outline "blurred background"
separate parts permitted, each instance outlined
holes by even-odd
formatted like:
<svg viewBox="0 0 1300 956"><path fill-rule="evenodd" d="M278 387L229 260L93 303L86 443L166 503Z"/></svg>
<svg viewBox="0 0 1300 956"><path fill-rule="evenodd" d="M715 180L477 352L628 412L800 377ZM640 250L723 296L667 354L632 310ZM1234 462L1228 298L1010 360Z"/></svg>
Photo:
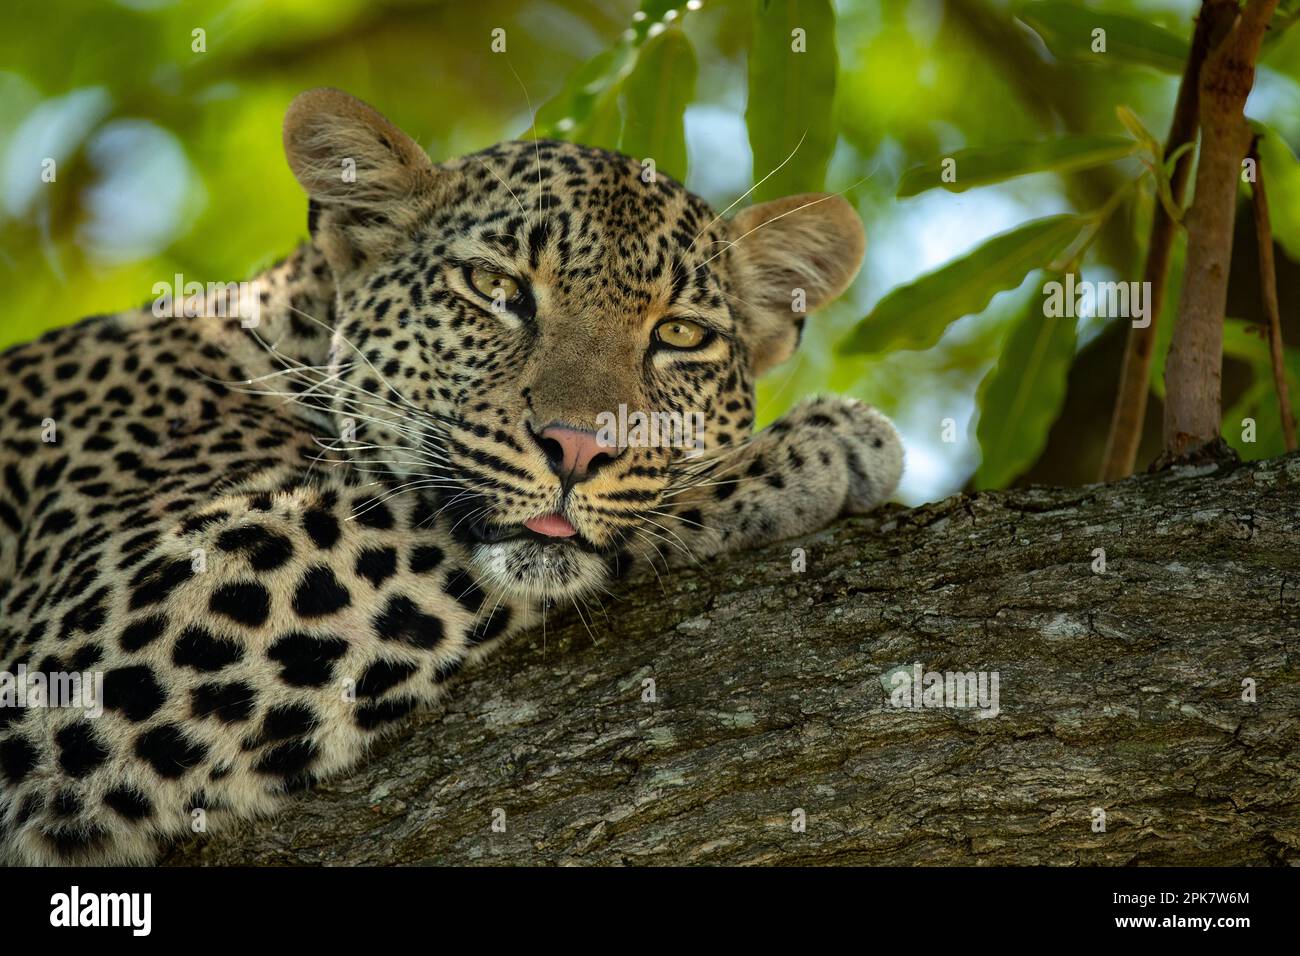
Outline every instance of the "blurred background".
<svg viewBox="0 0 1300 956"><path fill-rule="evenodd" d="M933 188L899 198L902 174L959 150L1082 135L1125 136L1115 107L1126 106L1163 141L1197 4L1194 0L1105 0L1072 4L1015 4L1000 0L693 0L676 4L630 0L7 0L0 53L0 348L87 315L139 305L177 272L197 282L242 280L286 254L306 236L306 201L283 160L279 124L293 95L316 85L338 86L372 103L440 159L538 131L656 157L658 166L722 210L795 150L796 159L746 200L808 189L843 191L859 208L869 233L866 267L844 300L809 321L800 354L761 385L761 421L770 421L797 399L822 390L855 394L893 415L908 447L907 473L898 497L907 504L937 499L968 486L1096 481L1128 322L1083 315L1052 395L1026 397L1042 420L995 468L978 441L981 383L1000 359L1016 316L1043 296L1038 272L924 340L849 355L836 348L890 291L967 254L993 236L1042 216L1094 210L1120 195L1081 263L1086 279L1139 279L1153 197L1152 183L1124 191L1144 168L1135 154L1081 169L1057 168L961 191ZM1300 166L1300 28L1287 32L1296 4L1283 2L1247 111L1270 131L1266 173L1273 213L1284 337L1300 344ZM1262 322L1249 194L1243 188L1231 278L1224 403L1227 439L1248 459L1282 452L1266 342L1251 330ZM1161 410L1156 380L1139 467L1157 454ZM1110 28L1111 47L1099 55L1065 26ZM1240 442L1243 415L1259 419L1257 442ZM806 33L803 58L791 56L792 24ZM1177 301L1177 267L1167 300Z"/></svg>

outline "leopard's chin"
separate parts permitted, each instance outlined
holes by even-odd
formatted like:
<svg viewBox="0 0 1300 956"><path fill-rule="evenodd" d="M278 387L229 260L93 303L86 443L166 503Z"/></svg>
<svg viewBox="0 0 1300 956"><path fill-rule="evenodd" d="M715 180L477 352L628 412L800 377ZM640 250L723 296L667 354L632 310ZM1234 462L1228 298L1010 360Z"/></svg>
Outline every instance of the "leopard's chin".
<svg viewBox="0 0 1300 956"><path fill-rule="evenodd" d="M609 579L609 562L599 554L564 541L546 543L529 538L520 538L501 542L476 544L471 550L471 561L481 580L492 589L514 597L543 601L580 596L599 587Z"/></svg>

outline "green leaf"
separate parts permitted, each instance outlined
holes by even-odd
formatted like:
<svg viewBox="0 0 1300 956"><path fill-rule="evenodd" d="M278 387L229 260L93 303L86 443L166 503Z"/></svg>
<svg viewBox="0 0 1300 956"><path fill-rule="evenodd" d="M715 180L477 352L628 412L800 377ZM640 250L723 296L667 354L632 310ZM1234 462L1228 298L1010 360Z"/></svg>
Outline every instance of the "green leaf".
<svg viewBox="0 0 1300 956"><path fill-rule="evenodd" d="M753 180L762 182L753 192L754 201L763 201L791 194L822 190L828 163L835 147L837 135L834 119L834 101L838 64L835 40L835 15L830 0L775 0L755 3L753 39L748 63L748 103L745 116L753 158ZM803 52L796 51L793 30L802 30Z"/></svg>
<svg viewBox="0 0 1300 956"><path fill-rule="evenodd" d="M616 46L597 55L578 68L570 75L561 91L538 110L536 120L539 136L550 138L568 138L591 145L607 145L588 142L582 132L601 105L606 106L603 126L608 127L608 103L612 99L617 112L618 88L636 60L636 50L631 43L624 41Z"/></svg>
<svg viewBox="0 0 1300 956"><path fill-rule="evenodd" d="M539 136L563 139L617 150L622 128L620 101L623 85L637 62L639 52L650 38L659 34L669 23L678 22L688 9L678 0L643 0L631 24L614 46L594 56L571 73L561 90L537 111L535 123Z"/></svg>
<svg viewBox="0 0 1300 956"><path fill-rule="evenodd" d="M1159 157L1164 152L1160 142L1146 127L1141 121L1140 117L1130 108L1124 105L1116 106L1117 117L1134 138L1151 149L1155 156Z"/></svg>
<svg viewBox="0 0 1300 956"><path fill-rule="evenodd" d="M1037 32L1052 53L1058 58L1096 63L1103 66L1142 65L1181 75L1189 54L1189 44L1186 39L1138 17L1097 11L1073 4L1047 1L1024 3L1017 11L1017 17ZM1096 30L1104 31L1105 52L1094 52L1093 46L1101 38L1093 36Z"/></svg>
<svg viewBox="0 0 1300 956"><path fill-rule="evenodd" d="M1064 402L1069 371L1075 354L1077 319L1067 316L1045 317L1043 298L1033 294L1012 327L997 363L982 381L976 397L980 413L977 434L983 457L974 479L977 489L1006 487L1038 458L1047 440L1048 434Z"/></svg>
<svg viewBox="0 0 1300 956"><path fill-rule="evenodd" d="M950 324L963 316L982 312L997 293L1018 287L1031 271L1049 266L1070 246L1088 220L1075 215L1060 215L1035 220L989 239L973 251L887 294L855 328L838 349L844 354L880 352L892 348L925 349L935 344Z"/></svg>
<svg viewBox="0 0 1300 956"><path fill-rule="evenodd" d="M639 160L653 158L657 169L684 182L687 172L687 155L684 124L685 109L694 97L697 62L691 43L680 29L669 28L645 43L631 73L624 82L621 105L624 118L619 150Z"/></svg>
<svg viewBox="0 0 1300 956"><path fill-rule="evenodd" d="M590 113L571 133L571 139L584 145L614 150L618 149L622 137L623 119L621 104L621 89L613 88L605 92L592 106Z"/></svg>
<svg viewBox="0 0 1300 956"><path fill-rule="evenodd" d="M1051 170L1063 172L1093 167L1129 156L1141 147L1131 139L1117 136L1070 136L1044 142L1008 144L994 147L963 149L937 161L910 169L901 176L897 192L899 198L915 195L936 187L958 192L1032 173ZM943 181L944 168L949 162L951 182Z"/></svg>

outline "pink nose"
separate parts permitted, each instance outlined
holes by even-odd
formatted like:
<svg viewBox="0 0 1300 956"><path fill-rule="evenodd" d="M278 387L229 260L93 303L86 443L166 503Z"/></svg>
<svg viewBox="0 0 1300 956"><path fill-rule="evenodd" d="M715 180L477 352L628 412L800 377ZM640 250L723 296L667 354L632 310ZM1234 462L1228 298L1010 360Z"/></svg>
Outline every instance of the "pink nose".
<svg viewBox="0 0 1300 956"><path fill-rule="evenodd" d="M535 434L552 470L562 478L571 481L581 481L590 477L600 467L617 457L618 449L600 443L595 432L577 429L551 423Z"/></svg>

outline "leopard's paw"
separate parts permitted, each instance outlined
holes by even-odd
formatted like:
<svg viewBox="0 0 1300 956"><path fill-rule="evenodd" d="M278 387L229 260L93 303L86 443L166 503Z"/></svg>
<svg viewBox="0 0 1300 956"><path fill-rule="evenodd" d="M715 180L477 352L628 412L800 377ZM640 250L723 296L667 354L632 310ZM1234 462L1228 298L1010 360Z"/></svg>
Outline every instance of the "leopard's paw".
<svg viewBox="0 0 1300 956"><path fill-rule="evenodd" d="M870 510L889 498L897 488L904 468L904 449L900 436L888 417L872 406L855 399L838 396L827 396L812 399L798 407L794 415L796 428L829 432L842 449L848 480L840 515L859 514Z"/></svg>

